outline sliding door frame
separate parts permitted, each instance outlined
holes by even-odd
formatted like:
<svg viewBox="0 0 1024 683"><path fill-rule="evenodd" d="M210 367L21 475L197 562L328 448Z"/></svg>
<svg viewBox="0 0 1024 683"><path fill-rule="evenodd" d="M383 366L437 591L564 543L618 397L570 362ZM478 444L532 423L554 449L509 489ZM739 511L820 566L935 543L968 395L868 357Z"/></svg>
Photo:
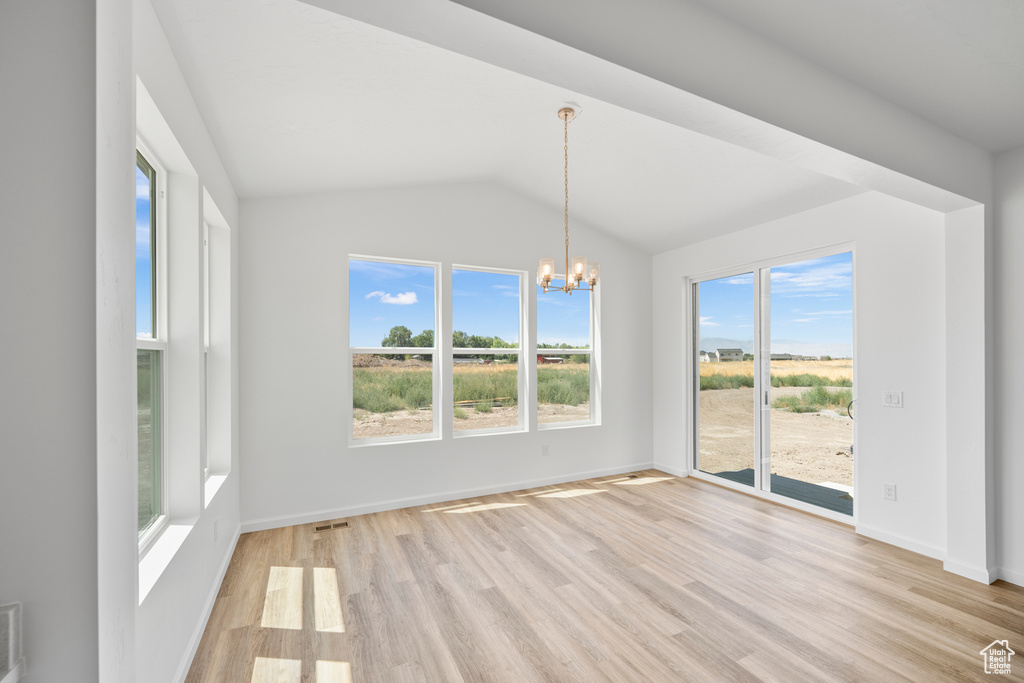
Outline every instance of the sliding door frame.
<svg viewBox="0 0 1024 683"><path fill-rule="evenodd" d="M846 515L777 494L765 489L770 487L770 400L770 345L771 341L770 268L851 252L853 274L853 340L853 398L858 400L857 299L857 256L855 242L846 242L714 270L685 278L683 284L685 334L683 370L687 374L683 384L690 386L688 402L690 407L685 418L689 435L687 442L689 450L687 461L690 475L702 480L852 526L856 525L860 497L858 453L854 453L853 464L854 498L852 515ZM700 449L699 328L700 303L696 285L702 282L753 273L754 393L754 487L700 471L699 453ZM854 444L858 444L858 421L853 420Z"/></svg>

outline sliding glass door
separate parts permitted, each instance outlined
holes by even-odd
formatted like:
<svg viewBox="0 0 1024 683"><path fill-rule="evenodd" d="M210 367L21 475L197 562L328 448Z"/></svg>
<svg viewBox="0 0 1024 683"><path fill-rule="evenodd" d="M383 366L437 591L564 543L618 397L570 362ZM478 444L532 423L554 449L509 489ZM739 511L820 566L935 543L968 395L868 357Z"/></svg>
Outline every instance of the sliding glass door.
<svg viewBox="0 0 1024 683"><path fill-rule="evenodd" d="M854 402L853 383L853 255L850 251L786 263L767 263L743 272L693 282L695 470L738 485L842 515L853 515Z"/></svg>
<svg viewBox="0 0 1024 683"><path fill-rule="evenodd" d="M694 284L696 347L698 351L695 377L697 394L696 407L697 439L700 471L748 486L755 486L755 455L758 443L754 367L752 342L754 331L754 277L752 271L721 278L707 280Z"/></svg>

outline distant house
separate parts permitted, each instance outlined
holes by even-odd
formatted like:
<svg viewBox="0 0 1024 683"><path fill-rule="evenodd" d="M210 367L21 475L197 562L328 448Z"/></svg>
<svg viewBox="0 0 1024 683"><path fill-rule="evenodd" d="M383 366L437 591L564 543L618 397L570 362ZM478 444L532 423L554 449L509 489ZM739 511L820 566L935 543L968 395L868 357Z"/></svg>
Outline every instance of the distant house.
<svg viewBox="0 0 1024 683"><path fill-rule="evenodd" d="M560 364L564 363L564 358L559 356L545 356L538 354L537 359L538 365L543 364Z"/></svg>
<svg viewBox="0 0 1024 683"><path fill-rule="evenodd" d="M699 358L700 362L713 362L712 356L709 352L701 350L699 353Z"/></svg>
<svg viewBox="0 0 1024 683"><path fill-rule="evenodd" d="M742 349L717 349L714 353L716 360L711 362L722 362L743 361L743 353Z"/></svg>

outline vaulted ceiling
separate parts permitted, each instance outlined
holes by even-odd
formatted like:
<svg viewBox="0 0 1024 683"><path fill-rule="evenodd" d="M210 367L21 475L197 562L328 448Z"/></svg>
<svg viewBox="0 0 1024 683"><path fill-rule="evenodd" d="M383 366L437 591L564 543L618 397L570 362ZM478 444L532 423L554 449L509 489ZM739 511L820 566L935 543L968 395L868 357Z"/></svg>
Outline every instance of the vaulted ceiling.
<svg viewBox="0 0 1024 683"><path fill-rule="evenodd" d="M562 208L562 122L555 116L558 108L570 102L582 112L570 126L570 212L577 219L652 253L830 203L863 191L860 187L453 52L295 0L154 0L155 7L203 116L241 198L342 190L485 180L500 183L553 208ZM834 40L826 65L852 80L870 78L890 52L864 59L856 73L852 47ZM977 126L968 116L946 111L950 130L962 119L992 148L1014 143L1014 126ZM755 25L757 1L718 0L708 5ZM913 106L934 107L931 82L908 94L894 76L886 83ZM795 29L771 17L762 22L764 31L785 42ZM810 3L793 0L778 6L797 16ZM795 49L811 52L828 47L794 39ZM848 15L862 14L853 1L833 4ZM1006 69L1013 72L1014 51L1005 46ZM870 3L885 16L885 2ZM1007 97L1006 111L1017 106Z"/></svg>

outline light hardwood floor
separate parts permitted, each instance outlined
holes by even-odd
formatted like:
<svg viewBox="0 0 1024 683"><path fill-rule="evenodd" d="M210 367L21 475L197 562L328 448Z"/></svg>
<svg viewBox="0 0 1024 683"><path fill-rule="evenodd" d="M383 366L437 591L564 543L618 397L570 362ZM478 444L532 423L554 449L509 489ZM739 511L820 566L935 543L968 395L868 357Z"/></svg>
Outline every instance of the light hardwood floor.
<svg viewBox="0 0 1024 683"><path fill-rule="evenodd" d="M625 475L349 518L349 527L317 532L311 524L242 535L186 682L235 683L370 681L775 681L1024 680L1024 589L1002 582L985 586L942 571L940 562L856 535L849 527L691 479L680 479L653 470ZM985 676L980 650L999 638L1018 651L1011 676Z"/></svg>

